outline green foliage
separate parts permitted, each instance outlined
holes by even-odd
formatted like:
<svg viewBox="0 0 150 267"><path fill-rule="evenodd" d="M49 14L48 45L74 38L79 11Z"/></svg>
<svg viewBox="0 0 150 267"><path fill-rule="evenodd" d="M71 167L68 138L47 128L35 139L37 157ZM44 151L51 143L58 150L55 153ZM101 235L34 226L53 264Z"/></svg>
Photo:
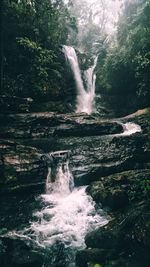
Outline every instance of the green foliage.
<svg viewBox="0 0 150 267"><path fill-rule="evenodd" d="M142 54L139 52L135 57L133 62L135 66L135 76L138 83L137 86L137 94L141 97L148 97L149 99L150 91L149 93L148 89L150 82L150 51L143 54Z"/></svg>
<svg viewBox="0 0 150 267"><path fill-rule="evenodd" d="M150 11L150 0L144 1L136 0L126 2L123 12L119 19L117 35L117 40L112 47L112 43L106 47L104 55L102 58L102 64L101 61L101 51L100 51L98 64L97 69L97 86L101 92L116 94L132 94L136 95L140 102L141 102L145 105L149 105L150 95L149 85L150 83L150 23L149 17Z"/></svg>
<svg viewBox="0 0 150 267"><path fill-rule="evenodd" d="M133 184L135 185L131 185L131 187L129 191L128 192L130 200L138 200L149 199L150 197L150 181L149 177L146 179L135 181L137 182Z"/></svg>
<svg viewBox="0 0 150 267"><path fill-rule="evenodd" d="M3 11L3 45L4 49L3 54L4 62L3 93L10 95L13 95L25 97L31 97L37 100L45 99L64 95L67 77L64 73L65 62L64 57L61 52L61 45L66 43L68 35L68 25L72 25L71 18L64 4L63 0L57 0L53 1L45 0L46 1L34 0L31 1L25 0L19 1L5 1Z"/></svg>
<svg viewBox="0 0 150 267"><path fill-rule="evenodd" d="M101 3L97 2L97 10L89 8L87 8L87 2L77 1L74 6L74 1L69 1L67 7L62 0L30 0L22 0L20 1L14 0L12 1L3 1L3 33L1 33L3 42L3 92L9 95L24 96L31 97L38 100L42 98L48 100L54 97L61 97L65 94L71 94L72 86L72 75L66 70L64 57L61 51L61 45L66 43L68 38L72 42L81 46L86 52L89 58L93 52L98 51L99 55L97 67L97 77L96 86L98 91L111 94L122 95L126 95L131 94L138 99L142 106L149 105L150 95L149 87L150 81L150 21L149 17L150 11L150 0L140 0L126 1L123 11L119 19L117 35L116 41L112 44L112 40L107 41L104 29L105 21L104 10ZM82 27L78 33L76 15ZM95 24L95 18L99 20L99 24ZM68 13L71 11L73 16ZM90 2L88 6L91 7Z"/></svg>
<svg viewBox="0 0 150 267"><path fill-rule="evenodd" d="M146 198L149 198L150 196L150 179L147 179L140 182L140 187L143 194Z"/></svg>
<svg viewBox="0 0 150 267"><path fill-rule="evenodd" d="M95 264L94 267L101 267L103 266L99 264Z"/></svg>
<svg viewBox="0 0 150 267"><path fill-rule="evenodd" d="M20 66L22 63L22 59L24 62L24 67L22 75L19 74L19 79L21 78L23 83L20 89L29 88L29 91L27 90L26 94L31 96L34 98L38 98L43 97L48 95L51 82L53 85L54 78L56 75L56 78L61 77L61 75L59 71L55 70L55 66L53 63L56 59L56 57L54 51L43 49L37 43L32 41L27 38L18 38L17 42L18 42L20 50L21 59L20 62ZM53 78L51 81L51 72L53 75L52 74ZM23 93L22 91L21 94Z"/></svg>

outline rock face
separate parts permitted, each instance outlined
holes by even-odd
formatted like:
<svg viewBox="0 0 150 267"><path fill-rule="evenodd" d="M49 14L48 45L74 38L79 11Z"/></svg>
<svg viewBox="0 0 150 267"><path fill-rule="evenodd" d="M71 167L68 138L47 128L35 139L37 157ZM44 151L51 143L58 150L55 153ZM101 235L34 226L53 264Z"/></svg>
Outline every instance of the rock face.
<svg viewBox="0 0 150 267"><path fill-rule="evenodd" d="M148 267L149 259L149 245L148 241L150 230L148 205L149 205L150 149L150 139L149 132L150 112L142 113L137 115L120 119L119 122L114 121L102 120L96 116L87 116L84 114L58 114L54 112L47 113L13 114L0 114L0 182L1 206L5 207L4 211L0 210L0 226L13 230L16 226L20 229L22 225L27 223L24 216L30 219L31 214L26 215L25 210L27 206L32 214L33 193L39 193L44 192L46 179L48 171L48 166L42 155L50 152L67 150L71 151L70 156L70 167L74 177L76 186L87 185L87 193L91 195L96 202L109 212L114 219L106 226L88 234L85 239L87 248L78 252L76 259L78 266L86 267L98 263L106 267L142 267ZM28 266L37 267L43 266L45 260L42 253L38 253L32 249L32 245L29 245L18 239L13 239L0 234L0 266L7 267ZM121 135L123 128L121 124L130 121L138 123L142 128L142 132L136 133L130 136L125 136ZM9 207L10 203L15 206L11 214L9 217ZM63 266L61 260L51 266ZM15 214L17 223L13 224L12 214ZM5 224L10 221L12 226ZM27 200L31 192L31 199ZM38 210L38 207L33 207L34 210Z"/></svg>
<svg viewBox="0 0 150 267"><path fill-rule="evenodd" d="M100 121L95 117L89 117L83 114L79 116L71 114L69 115L60 115L50 112L52 113L32 113L28 114L8 115L0 115L0 138L11 138L15 139L22 138L44 138L54 136L89 136L102 135L109 134L120 133L124 130L121 125L115 122L111 121L103 121L105 120Z"/></svg>
<svg viewBox="0 0 150 267"><path fill-rule="evenodd" d="M22 240L15 238L5 237L1 237L0 240L0 266L5 267L11 266L14 267L21 267L25 266L32 267L42 267L44 263L44 260L41 254L33 250L32 251L29 245L28 245Z"/></svg>
<svg viewBox="0 0 150 267"><path fill-rule="evenodd" d="M139 110L136 112L127 116L124 119L123 117L123 122L129 121L129 119L132 123L132 121L140 125L144 134L145 134L149 133L150 125L150 108L145 108L147 109Z"/></svg>
<svg viewBox="0 0 150 267"><path fill-rule="evenodd" d="M93 182L87 187L87 191L97 203L101 203L102 207L110 211L113 218L107 225L92 232L87 234L85 240L87 248L78 252L76 256L76 262L78 267L85 266L92 266L96 263L106 267L142 267L140 266L149 267L150 257L149 253L150 249L149 241L150 235L150 214L149 210L150 200L150 190L149 186L150 182L150 148L149 131L150 127L149 123L150 119L150 114L148 110L145 111L141 111L123 119L122 121L126 122L129 120L138 123L142 128L142 133L131 135L133 136L116 136L109 142L113 149L114 155L113 161L114 163L109 170L111 175L106 171L98 170L95 172L96 176L92 178L96 182ZM111 153L108 153L108 162L112 161L111 156L110 158ZM114 166L117 161L116 167Z"/></svg>
<svg viewBox="0 0 150 267"><path fill-rule="evenodd" d="M104 207L107 207L114 211L127 207L129 203L130 203L134 200L138 201L143 199L145 193L146 194L144 187L148 186L148 181L150 178L150 169L144 169L140 170L131 170L115 174L105 177L100 178L100 180L93 183L87 188L87 192L91 195L96 202L100 202Z"/></svg>
<svg viewBox="0 0 150 267"><path fill-rule="evenodd" d="M102 266L112 266L117 267L121 266L125 267L142 266L147 267L149 266L150 258L149 252L150 248L149 240L150 236L150 214L149 210L150 200L149 190L150 174L150 170L142 170L132 171L123 172L106 177L100 181L94 182L87 190L98 203L100 201L104 207L109 207L113 211L114 219L108 223L108 225L98 229L88 234L85 239L87 248L78 252L76 257L77 267L88 266L89 262L92 266L96 263L102 264Z"/></svg>
<svg viewBox="0 0 150 267"><path fill-rule="evenodd" d="M0 140L0 156L1 154L0 163L0 170L1 174L0 181L1 186L0 193L3 194L7 192L20 191L18 192L33 191L38 191L38 190L42 191L45 185L45 181L47 176L47 171L48 173L47 167L44 162L40 159L42 152L37 150L36 148L29 147L20 145L12 141L6 140Z"/></svg>
<svg viewBox="0 0 150 267"><path fill-rule="evenodd" d="M48 253L45 253L44 249L32 245L34 244L29 240L27 241L23 240L16 236L17 237L7 236L3 236L1 237L0 238L0 266L5 267L44 267L42 266L49 267L49 266L56 267L67 267L68 265L68 258L66 254L64 245L60 242L59 244L59 241L48 250Z"/></svg>
<svg viewBox="0 0 150 267"><path fill-rule="evenodd" d="M140 267L141 266L148 267L150 259L149 251L150 247L149 241L150 235L150 224L149 201L135 205L119 219L117 219L109 223L108 225L90 233L86 237L86 241L87 249L84 250L77 253L76 262L77 260L77 266L88 266L87 263L97 263L101 264L105 266L112 266L117 267L121 266L125 267L127 266L131 267L136 266Z"/></svg>
<svg viewBox="0 0 150 267"><path fill-rule="evenodd" d="M85 122L77 123L74 125L63 125L56 128L56 130L54 130L54 135L62 137L63 136L79 136L77 137L86 136L97 136L109 134L113 134L122 132L122 126L115 122L100 121L102 122L96 121L92 121L91 119L91 122Z"/></svg>
<svg viewBox="0 0 150 267"><path fill-rule="evenodd" d="M104 177L114 173L118 173L124 171L138 169L142 169L149 168L150 149L149 140L149 136L141 133L130 136L122 137L124 136L113 137L100 139L96 139L92 138L93 142L89 140L83 140L81 145L82 151L78 147L78 152L80 155L80 164L77 160L76 155L73 155L74 165L73 171L75 178L75 183L78 185L88 184L94 181L99 180L100 177ZM74 150L74 154L78 154ZM80 167L84 165L84 168ZM86 145L83 143L86 142Z"/></svg>

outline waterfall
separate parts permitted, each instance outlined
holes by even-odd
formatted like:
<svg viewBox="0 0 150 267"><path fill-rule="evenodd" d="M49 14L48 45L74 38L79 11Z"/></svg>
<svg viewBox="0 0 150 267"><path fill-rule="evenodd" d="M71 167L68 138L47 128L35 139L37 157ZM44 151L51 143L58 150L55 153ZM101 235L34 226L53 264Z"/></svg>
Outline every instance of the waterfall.
<svg viewBox="0 0 150 267"><path fill-rule="evenodd" d="M56 241L61 241L66 247L71 248L75 248L84 247L84 238L87 232L92 230L107 223L107 219L102 214L101 210L97 213L95 209L95 204L91 197L86 194L86 186L75 188L72 174L69 167L69 161L68 157L64 158L66 152L50 154L50 163L46 186L46 190L45 194L41 195L42 202L45 204L43 209L34 213L34 220L31 224L30 229L25 229L29 237L31 232L31 238L35 240L37 244L43 247L49 247L55 245ZM51 156L53 156L53 162L51 162Z"/></svg>
<svg viewBox="0 0 150 267"><path fill-rule="evenodd" d="M95 87L96 75L94 74L94 70L96 66L97 62L97 57L95 57L93 66L84 72L84 76L86 84L86 89L84 88L80 70L77 56L75 51L73 47L67 46L63 46L63 51L67 60L69 61L75 80L76 84L77 92L77 104L76 111L77 113L84 112L88 114L91 114L94 110Z"/></svg>
<svg viewBox="0 0 150 267"><path fill-rule="evenodd" d="M57 197L57 195L66 196L71 192L74 186L73 176L69 170L69 163L68 161L63 165L61 165L56 168L55 173L55 181L53 182L51 182L51 174L52 170L50 168L49 170L47 178L46 189L46 194L48 195L52 193L54 196L54 193Z"/></svg>

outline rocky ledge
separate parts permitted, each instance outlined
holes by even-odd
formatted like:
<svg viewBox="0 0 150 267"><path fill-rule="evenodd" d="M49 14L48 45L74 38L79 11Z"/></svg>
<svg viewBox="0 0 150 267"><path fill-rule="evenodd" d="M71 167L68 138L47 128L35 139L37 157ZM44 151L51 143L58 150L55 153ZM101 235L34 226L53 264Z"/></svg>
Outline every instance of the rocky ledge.
<svg viewBox="0 0 150 267"><path fill-rule="evenodd" d="M131 267L138 266L149 267L150 257L149 253L150 247L149 238L150 240L150 213L149 209L150 201L150 169L135 170L118 173L101 179L88 186L87 191L97 203L101 203L103 208L107 208L113 219L105 226L86 235L85 241L87 248L78 252L76 258L77 266L82 267L93 266L97 263L103 266L120 267L118 266L127 267Z"/></svg>
<svg viewBox="0 0 150 267"><path fill-rule="evenodd" d="M124 137L125 136L115 137L111 140L111 144L115 144L114 149L114 155L116 155L116 149L119 148L120 154L120 158L128 159L127 164L123 164L121 168L117 166L109 176L107 173L97 173L95 181L90 184L87 188L87 193L91 195L98 205L105 209L111 217L111 219L107 225L89 233L85 236L86 249L79 251L76 256L76 262L78 267L85 266L83 267L95 266L114 267L148 267L150 260L150 242L150 213L149 209L150 201L150 161L149 122L150 116L148 109L136 113L123 119L124 122L131 121L138 123L142 128L142 133Z"/></svg>
<svg viewBox="0 0 150 267"><path fill-rule="evenodd" d="M124 213L124 215L119 215L106 226L99 229L88 234L85 241L87 246L87 248L78 252L76 258L77 266L81 267L94 266L96 263L106 267L128 267L149 267L150 257L149 253L150 247L149 239L150 237L150 216L149 207L150 201L146 200L133 205L128 209Z"/></svg>
<svg viewBox="0 0 150 267"><path fill-rule="evenodd" d="M120 133L123 132L123 127L115 121L100 120L96 117L88 116L84 114L77 115L71 114L59 114L52 112L46 113L38 113L22 114L4 115L0 115L0 138L9 138L13 139L26 138L46 138L54 136L59 136L63 137L72 136L90 136L110 134Z"/></svg>
<svg viewBox="0 0 150 267"><path fill-rule="evenodd" d="M119 173L114 174L106 177L102 177L97 181L93 183L89 186L87 187L87 191L93 198L97 203L101 203L104 208L106 207L112 211L116 211L125 209L130 204L134 201L142 201L143 198L144 200L144 196L149 197L150 197L148 188L150 185L150 169L139 169L137 170L132 170L126 171Z"/></svg>
<svg viewBox="0 0 150 267"><path fill-rule="evenodd" d="M43 191L44 186L48 171L44 161L43 162L41 158L42 152L35 148L21 145L13 141L9 140L0 140L0 171L1 175L0 180L0 194L12 193L17 191L25 193L27 191L28 193L31 192Z"/></svg>
<svg viewBox="0 0 150 267"><path fill-rule="evenodd" d="M50 145L51 149L48 151L67 150L71 150L70 166L77 186L88 184L87 193L91 195L98 205L105 208L112 218L108 225L90 233L86 236L85 240L87 248L78 252L76 258L77 266L81 267L92 266L97 263L105 267L148 267L150 261L149 257L150 217L149 208L150 176L150 140L149 131L150 113L148 109L121 119L117 122L114 120L102 120L96 116L87 116L84 114L58 114L53 112L45 113L16 114L10 115L0 114L0 183L1 205L4 211L0 210L1 224L2 228L11 221L12 226L8 225L8 229L15 230L16 224L13 225L13 216L9 217L9 210L7 206L11 205L15 211L15 217L19 218L17 225L19 224L24 212L20 211L23 196L26 192L24 210L31 205L32 200L26 200L30 193L35 193L44 192L46 178L48 171L48 166L41 156L45 151L37 148L37 142L43 138L46 146ZM34 251L32 247L20 240L5 236L1 232L0 245L0 265L7 267L9 262L10 267L23 266L43 266L44 262L40 254ZM136 133L130 136L117 135L123 131L122 124L130 121L138 123L142 127L142 132ZM19 192L21 196L17 212L12 205L17 206L18 199L13 200ZM22 219L22 224L27 222L28 217L25 214L26 219ZM31 140L35 141L34 145L29 146ZM8 199L6 202L5 195Z"/></svg>

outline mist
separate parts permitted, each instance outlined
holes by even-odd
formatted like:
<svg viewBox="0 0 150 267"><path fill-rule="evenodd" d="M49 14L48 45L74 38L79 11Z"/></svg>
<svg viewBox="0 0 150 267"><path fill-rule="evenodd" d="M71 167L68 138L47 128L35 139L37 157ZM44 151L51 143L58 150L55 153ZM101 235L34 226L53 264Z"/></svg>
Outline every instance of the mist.
<svg viewBox="0 0 150 267"><path fill-rule="evenodd" d="M73 1L68 1L68 5L71 15L75 18L77 26L77 32L75 33L71 29L68 43L79 48L83 52L88 52L90 53L96 50L96 48L103 40L113 38L116 32L118 18L125 0L71 0ZM76 39L75 37L76 34Z"/></svg>

